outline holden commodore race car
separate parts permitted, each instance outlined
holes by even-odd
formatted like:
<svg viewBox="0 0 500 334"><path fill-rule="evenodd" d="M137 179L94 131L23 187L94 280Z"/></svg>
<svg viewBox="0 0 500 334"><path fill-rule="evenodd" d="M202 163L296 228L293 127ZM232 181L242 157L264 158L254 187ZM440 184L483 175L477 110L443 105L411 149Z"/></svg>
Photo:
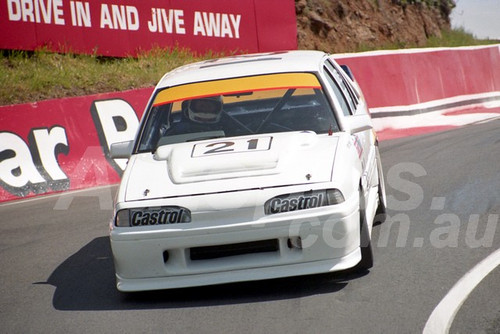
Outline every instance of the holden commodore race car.
<svg viewBox="0 0 500 334"><path fill-rule="evenodd" d="M166 74L156 86L143 117L135 141L112 144L111 157L129 159L117 193L114 216L110 224L110 239L116 273L117 287L121 292L188 287L339 271L350 268L366 270L374 265L370 239L373 221L383 216L386 204L384 182L376 137L363 95L348 71L337 64L331 55L316 51L292 51L286 52L236 56L186 65Z"/></svg>

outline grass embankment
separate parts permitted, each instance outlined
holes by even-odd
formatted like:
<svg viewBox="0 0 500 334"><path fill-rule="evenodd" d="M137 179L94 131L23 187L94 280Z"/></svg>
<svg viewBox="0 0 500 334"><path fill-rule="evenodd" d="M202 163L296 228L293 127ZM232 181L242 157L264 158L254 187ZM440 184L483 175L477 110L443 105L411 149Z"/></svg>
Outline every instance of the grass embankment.
<svg viewBox="0 0 500 334"><path fill-rule="evenodd" d="M5 105L32 102L46 99L85 95L154 86L164 73L184 64L199 60L217 57L213 54L208 54L202 57L196 57L188 52L176 50L171 51L155 50L141 55L137 58L110 58L88 55L58 54L44 51L29 52L17 51L1 52L0 83L0 105ZM460 30L444 31L441 38L432 37L428 42L428 47L449 47L499 43L500 41L488 41L475 39L470 33ZM381 46L380 49L391 49L411 47L406 45ZM367 51L364 47L353 51Z"/></svg>
<svg viewBox="0 0 500 334"><path fill-rule="evenodd" d="M143 54L136 58L113 58L88 55L62 54L53 53L41 50L33 52L17 51L4 51L1 55L0 82L0 105L6 105L38 101L46 99L86 95L105 92L110 92L154 86L164 73L184 64L215 56L207 55L203 57L195 57L190 52L178 51L156 50Z"/></svg>

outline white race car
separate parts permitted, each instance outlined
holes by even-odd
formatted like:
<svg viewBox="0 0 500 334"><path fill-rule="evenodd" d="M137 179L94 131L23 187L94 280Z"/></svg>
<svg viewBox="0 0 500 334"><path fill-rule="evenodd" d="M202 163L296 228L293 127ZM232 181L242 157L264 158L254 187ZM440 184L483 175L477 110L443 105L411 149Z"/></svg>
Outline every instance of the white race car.
<svg viewBox="0 0 500 334"><path fill-rule="evenodd" d="M118 289L123 292L197 286L330 272L356 267L365 270L373 265L370 237L373 221L385 213L385 190L377 141L363 96L347 69L339 66L330 55L315 51L291 51L224 58L187 65L166 74L156 87L144 115L135 141L114 144L111 148L112 158L129 158L118 192L110 233Z"/></svg>

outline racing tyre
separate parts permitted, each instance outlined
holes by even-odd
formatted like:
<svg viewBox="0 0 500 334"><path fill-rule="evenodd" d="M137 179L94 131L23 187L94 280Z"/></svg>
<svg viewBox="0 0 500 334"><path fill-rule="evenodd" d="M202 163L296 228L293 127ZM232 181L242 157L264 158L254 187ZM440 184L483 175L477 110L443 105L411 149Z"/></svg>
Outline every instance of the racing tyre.
<svg viewBox="0 0 500 334"><path fill-rule="evenodd" d="M361 260L355 268L359 271L364 271L369 269L373 267L374 260L373 259L373 253L371 243L371 238L370 234L367 220L364 211L364 202L363 197L361 192L360 195L360 241L361 253L362 257Z"/></svg>
<svg viewBox="0 0 500 334"><path fill-rule="evenodd" d="M379 202L375 218L375 222L380 223L386 222L387 214L387 201L385 185L385 181L383 173L380 155L378 145L376 148L377 172L378 170L378 192Z"/></svg>

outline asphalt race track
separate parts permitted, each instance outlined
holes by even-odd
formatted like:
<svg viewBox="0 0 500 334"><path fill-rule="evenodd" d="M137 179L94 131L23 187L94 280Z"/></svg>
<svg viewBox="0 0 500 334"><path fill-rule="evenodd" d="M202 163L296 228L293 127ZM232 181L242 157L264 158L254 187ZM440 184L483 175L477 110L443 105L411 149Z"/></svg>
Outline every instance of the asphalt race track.
<svg viewBox="0 0 500 334"><path fill-rule="evenodd" d="M0 205L0 333L331 333L423 333L432 333L431 316L453 333L500 333L500 230L500 118L486 123L471 125L449 131L380 142L389 199L389 220L373 228L375 265L370 272L358 274L341 273L189 289L130 294L122 294L115 289L113 265L107 236L114 186ZM447 296L451 296L444 308L437 308ZM449 294L453 289L459 295Z"/></svg>

